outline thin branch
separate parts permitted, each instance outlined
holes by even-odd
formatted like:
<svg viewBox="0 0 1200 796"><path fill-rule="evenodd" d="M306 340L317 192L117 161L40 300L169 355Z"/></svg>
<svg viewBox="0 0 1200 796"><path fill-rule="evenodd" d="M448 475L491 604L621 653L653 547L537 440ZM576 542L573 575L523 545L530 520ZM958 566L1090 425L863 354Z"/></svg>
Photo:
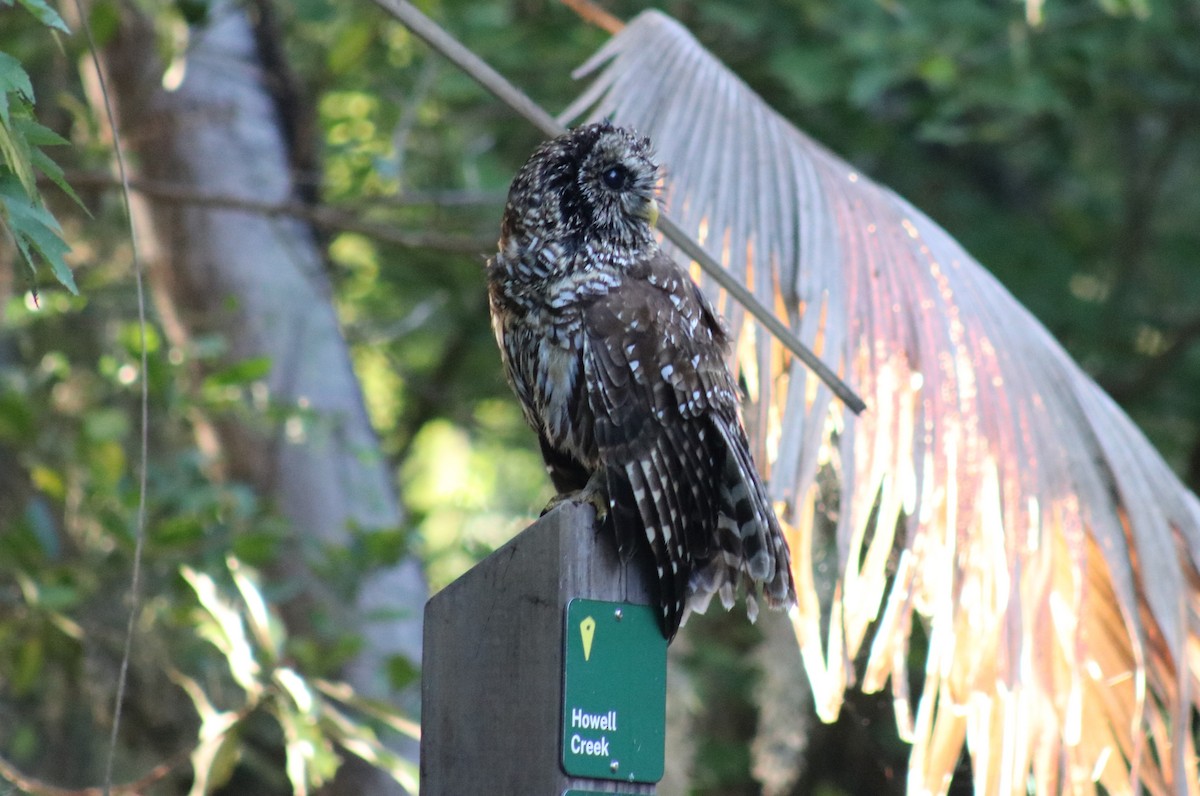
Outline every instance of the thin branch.
<svg viewBox="0 0 1200 796"><path fill-rule="evenodd" d="M433 207L437 208L490 206L503 207L507 197L507 191L458 189L407 190L393 195L379 195L337 203L338 208L346 212L367 212L381 208L392 208ZM121 182L110 173L92 170L69 170L64 170L64 180L76 188L104 188L118 187ZM142 186L144 194L161 187L164 191L187 191L186 183L175 183L134 178L130 185L136 190ZM46 176L39 176L39 186L49 186L53 184Z"/></svg>
<svg viewBox="0 0 1200 796"><path fill-rule="evenodd" d="M424 248L457 253L480 255L495 245L491 238L446 235L427 232L416 233L399 230L388 224L367 222L360 219L357 214L322 205L313 206L299 201L269 202L227 195L200 192L181 184L152 180L139 179L129 181L129 189L154 199L217 209L249 212L269 217L288 217L303 220L319 227L336 231L357 232L383 242L409 248ZM72 177L72 184L77 188L86 185L105 187L119 187L120 183L110 176L101 174L85 174Z"/></svg>
<svg viewBox="0 0 1200 796"><path fill-rule="evenodd" d="M556 137L566 132L566 128L472 52L452 37L406 0L373 0L382 8L391 14L419 38L447 58L549 137ZM694 260L777 339L806 365L857 415L867 407L860 397L810 350L743 285L733 277L664 213L659 220L659 227L667 238Z"/></svg>
<svg viewBox="0 0 1200 796"><path fill-rule="evenodd" d="M613 36L624 28L624 22L591 0L559 0L566 6L576 13L582 20L599 28Z"/></svg>
<svg viewBox="0 0 1200 796"><path fill-rule="evenodd" d="M149 411L147 321L144 279L144 265L130 202L129 176L120 135L98 50L82 0L75 0L75 8L87 42L92 66L95 70L107 122L112 133L113 151L121 184L121 194L130 242L137 303L138 334L140 357L139 385L140 389L138 492L134 529L134 544L128 598L128 615L114 701L113 719L105 761L105 770L102 790L103 796L111 796L112 779L137 617L141 606L141 575L146 536L148 483Z"/></svg>
<svg viewBox="0 0 1200 796"><path fill-rule="evenodd" d="M442 207L489 205L503 206L506 199L506 192L445 189L436 191L418 191L406 192L393 196L381 197L369 204L408 206L421 205L430 205Z"/></svg>
<svg viewBox="0 0 1200 796"><path fill-rule="evenodd" d="M186 761L194 751L191 747L179 751L161 762L140 778L125 784L98 786L73 789L54 786L24 774L6 759L0 757L0 779L13 785L22 792L39 796L107 796L111 794L115 796L136 796L160 781Z"/></svg>

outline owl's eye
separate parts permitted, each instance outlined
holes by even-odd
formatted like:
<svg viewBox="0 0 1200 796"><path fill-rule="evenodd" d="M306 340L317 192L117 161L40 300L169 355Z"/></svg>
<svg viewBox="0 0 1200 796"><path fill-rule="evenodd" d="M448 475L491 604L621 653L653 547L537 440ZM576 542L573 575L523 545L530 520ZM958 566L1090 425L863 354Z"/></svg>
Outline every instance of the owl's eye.
<svg viewBox="0 0 1200 796"><path fill-rule="evenodd" d="M623 166L617 165L609 168L602 173L601 177L602 181L607 188L615 191L619 191L625 188L628 184L630 175L628 170Z"/></svg>

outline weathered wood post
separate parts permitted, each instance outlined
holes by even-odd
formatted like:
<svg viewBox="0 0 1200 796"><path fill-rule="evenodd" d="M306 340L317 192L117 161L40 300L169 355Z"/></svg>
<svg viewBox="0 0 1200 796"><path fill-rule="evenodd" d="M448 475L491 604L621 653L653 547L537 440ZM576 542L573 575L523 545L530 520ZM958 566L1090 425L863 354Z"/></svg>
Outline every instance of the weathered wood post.
<svg viewBox="0 0 1200 796"><path fill-rule="evenodd" d="M566 503L549 513L431 599L425 609L422 702L421 787L423 796L458 796L487 793L502 796L553 796L600 793L653 794L663 771L665 720L666 646L653 613L647 562L620 563L612 540L598 536L591 506Z"/></svg>

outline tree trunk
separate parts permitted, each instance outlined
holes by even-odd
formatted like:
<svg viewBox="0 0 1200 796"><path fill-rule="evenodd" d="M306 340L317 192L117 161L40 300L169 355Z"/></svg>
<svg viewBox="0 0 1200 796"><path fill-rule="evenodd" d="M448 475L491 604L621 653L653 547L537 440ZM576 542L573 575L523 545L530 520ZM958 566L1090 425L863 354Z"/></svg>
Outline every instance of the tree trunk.
<svg viewBox="0 0 1200 796"><path fill-rule="evenodd" d="M388 658L398 654L420 661L420 616L427 590L417 563L409 558L366 579L348 608L308 568L300 551L307 545L344 546L353 531L393 530L402 520L391 477L371 429L330 298L330 288L312 228L294 219L194 204L137 200L134 216L158 311L171 344L185 348L201 335L218 335L228 344L224 364L265 356L272 366L265 380L272 406L301 411L306 421L289 420L270 427L229 419L197 421L198 443L226 473L254 484L290 522L295 539L277 573L303 585L303 597L289 606L286 618L292 629L306 628L313 610L361 634L365 646L345 676L363 694L396 701L386 678ZM123 8L121 29L103 55L119 117L120 135L141 178L167 181L205 196L223 196L263 204L295 201L298 192L290 171L287 144L252 28L243 5L217 3L209 8L209 25L193 31L182 83L166 91L151 22L130 7ZM339 775L339 793L385 793L394 788L372 772L359 771L369 782Z"/></svg>

